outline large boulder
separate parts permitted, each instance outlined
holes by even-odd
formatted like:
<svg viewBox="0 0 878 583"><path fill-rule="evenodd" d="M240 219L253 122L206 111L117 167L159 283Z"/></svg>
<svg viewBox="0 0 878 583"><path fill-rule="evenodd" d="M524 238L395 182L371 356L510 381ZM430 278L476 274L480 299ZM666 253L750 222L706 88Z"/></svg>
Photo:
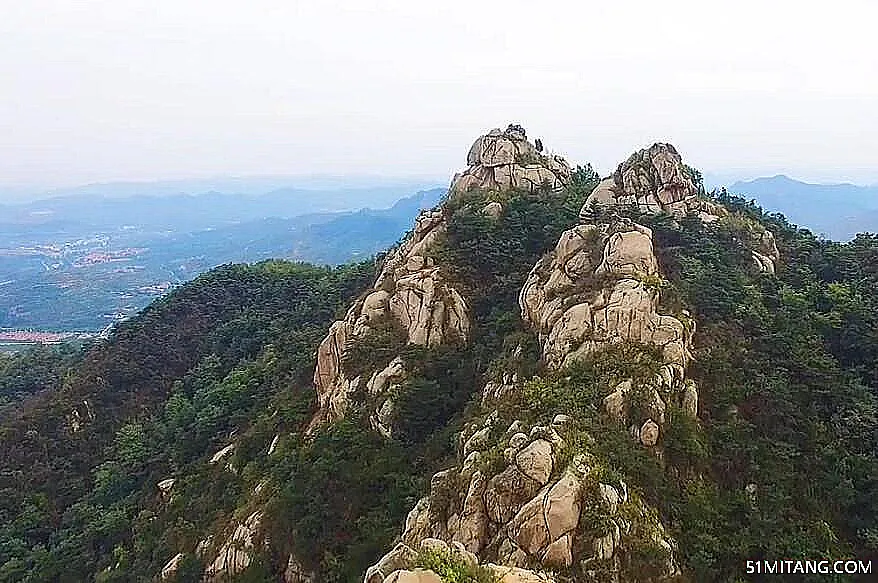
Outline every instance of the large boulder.
<svg viewBox="0 0 878 583"><path fill-rule="evenodd" d="M503 191L520 188L532 192L547 184L550 189L561 189L570 182L571 169L564 159L556 155L545 155L528 140L524 128L516 125L509 125L506 130L494 129L477 139L470 148L467 158L468 169L454 177L450 190L452 194L465 192L474 189L493 191Z"/></svg>

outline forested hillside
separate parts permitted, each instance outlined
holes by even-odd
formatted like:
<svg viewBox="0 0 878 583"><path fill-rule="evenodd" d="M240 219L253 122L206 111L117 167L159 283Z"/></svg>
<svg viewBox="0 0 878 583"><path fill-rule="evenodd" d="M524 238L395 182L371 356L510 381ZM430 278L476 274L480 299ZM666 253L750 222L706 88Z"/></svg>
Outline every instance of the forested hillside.
<svg viewBox="0 0 878 583"><path fill-rule="evenodd" d="M696 171L684 166L674 148L663 143L633 154L609 179L536 150L517 125L479 138L441 206L423 215L400 245L373 261L331 269L275 261L214 269L156 303L82 354L30 354L0 360L2 499L0 542L0 581L282 581L286 583L427 580L426 568L445 581L760 581L743 570L746 559L878 558L878 236L862 234L847 244L827 241L724 191L705 193Z"/></svg>
<svg viewBox="0 0 878 583"><path fill-rule="evenodd" d="M2 578L8 581L82 581L119 562L118 574L98 575L113 580L150 579L154 554L194 529L207 527L236 501L237 490L209 465L197 470L195 461L226 444L230 434L250 426L272 406L276 423L296 425L310 409L313 395L305 387L315 345L328 322L374 274L371 262L333 270L283 262L269 262L251 266L221 266L149 307L135 319L119 326L110 341L95 346L61 374L43 374L34 397L4 411L2 431L3 497ZM169 510L156 495L156 482L179 471L190 473L199 494L180 507L181 518L168 515L166 533L150 518L162 509ZM18 361L34 361L35 356L12 357L4 369L3 386L12 384L18 376ZM243 460L248 454L239 451L235 459Z"/></svg>

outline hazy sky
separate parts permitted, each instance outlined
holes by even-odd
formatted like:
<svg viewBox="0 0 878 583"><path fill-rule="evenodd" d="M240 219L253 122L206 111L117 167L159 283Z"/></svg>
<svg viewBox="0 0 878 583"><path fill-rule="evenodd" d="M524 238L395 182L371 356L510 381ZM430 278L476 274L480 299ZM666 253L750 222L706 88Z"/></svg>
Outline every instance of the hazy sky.
<svg viewBox="0 0 878 583"><path fill-rule="evenodd" d="M447 176L464 165L467 148L479 132L515 121L573 162L591 161L604 173L635 149L656 140L673 141L690 163L708 171L752 175L781 172L808 179L878 182L878 3L871 1L618 1L485 1L171 0L0 0L0 184L68 184L126 179L150 179L240 174L358 173Z"/></svg>

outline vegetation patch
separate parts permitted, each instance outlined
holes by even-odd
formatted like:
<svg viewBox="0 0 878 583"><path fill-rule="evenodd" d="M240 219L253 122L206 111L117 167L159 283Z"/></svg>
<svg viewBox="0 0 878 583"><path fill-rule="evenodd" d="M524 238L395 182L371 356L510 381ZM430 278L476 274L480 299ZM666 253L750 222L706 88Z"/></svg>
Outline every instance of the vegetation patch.
<svg viewBox="0 0 878 583"><path fill-rule="evenodd" d="M445 583L496 583L500 580L490 569L467 561L463 556L449 549L429 549L420 551L415 562L417 567L431 570L441 577Z"/></svg>

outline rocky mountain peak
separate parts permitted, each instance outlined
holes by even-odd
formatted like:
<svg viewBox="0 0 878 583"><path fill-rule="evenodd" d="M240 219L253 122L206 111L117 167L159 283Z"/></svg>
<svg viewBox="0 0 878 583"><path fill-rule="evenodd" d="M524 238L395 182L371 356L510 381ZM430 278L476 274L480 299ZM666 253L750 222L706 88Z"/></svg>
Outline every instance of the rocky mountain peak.
<svg viewBox="0 0 878 583"><path fill-rule="evenodd" d="M389 329L399 332L407 343L431 347L446 343L467 340L470 324L468 301L443 275L443 267L434 260L432 253L447 229L447 210L441 207L423 212L407 237L387 258L372 289L351 307L345 318L334 323L319 348L314 380L318 392L320 408L310 428L315 429L325 422L343 417L348 408L350 395L361 387L380 397L405 377L396 360L387 361L385 370L367 371L369 376L348 377L342 365L345 352L371 334ZM494 129L476 139L467 156L468 168L454 178L449 190L450 196L475 189L490 191L527 190L532 192L540 188L560 189L570 182L571 168L559 155L545 154L535 144L528 141L525 128L511 123L505 130ZM390 433L385 421L393 411L393 402L380 398L373 417L373 426L386 435ZM502 212L502 205L495 202L485 206L484 213L497 219Z"/></svg>
<svg viewBox="0 0 878 583"><path fill-rule="evenodd" d="M682 162L682 158L673 145L666 143L656 143L651 146L634 153L625 161L619 165L614 175L614 181L629 191L647 194L655 193L656 198L660 204L672 205L698 195L697 187L689 171Z"/></svg>
<svg viewBox="0 0 878 583"><path fill-rule="evenodd" d="M691 212L702 213L708 222L722 210L716 205L709 205L698 197L698 188L689 170L683 163L682 158L672 144L656 143L649 147L635 152L619 165L613 175L602 181L589 198L582 212L593 206L612 206L616 205L635 206L644 212L654 213L665 212L679 218Z"/></svg>
<svg viewBox="0 0 878 583"><path fill-rule="evenodd" d="M563 158L556 154L545 154L540 139L533 143L528 140L525 129L521 125L511 124L504 130L496 128L477 138L468 152L467 159L468 168L454 177L450 190L452 194L477 189L493 191L502 191L517 188L534 191L546 184L550 189L558 189L568 184L571 176L571 168Z"/></svg>
<svg viewBox="0 0 878 583"><path fill-rule="evenodd" d="M635 208L641 212L653 214L666 213L678 219L692 214L706 223L713 223L729 216L729 211L719 204L701 196L691 171L684 163L676 148L668 143L656 143L649 147L636 151L620 164L612 175L602 180L587 199L580 212L582 222L589 222L595 210L623 207ZM760 270L773 273L780 256L772 234L755 221L746 221L746 232L743 237L743 243L751 252L754 262Z"/></svg>

